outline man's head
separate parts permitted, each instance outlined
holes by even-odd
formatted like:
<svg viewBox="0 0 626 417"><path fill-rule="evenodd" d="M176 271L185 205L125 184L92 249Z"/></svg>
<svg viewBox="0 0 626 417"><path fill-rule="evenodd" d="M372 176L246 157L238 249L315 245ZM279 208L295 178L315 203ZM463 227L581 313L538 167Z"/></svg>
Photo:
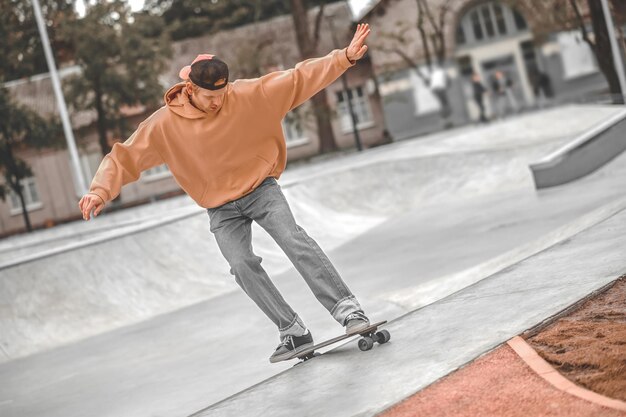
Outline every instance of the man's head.
<svg viewBox="0 0 626 417"><path fill-rule="evenodd" d="M207 54L199 54L190 66L186 66L179 72L179 76L186 81L186 89L194 106L208 113L217 113L222 107L229 74L227 65L218 58L213 55Z"/></svg>

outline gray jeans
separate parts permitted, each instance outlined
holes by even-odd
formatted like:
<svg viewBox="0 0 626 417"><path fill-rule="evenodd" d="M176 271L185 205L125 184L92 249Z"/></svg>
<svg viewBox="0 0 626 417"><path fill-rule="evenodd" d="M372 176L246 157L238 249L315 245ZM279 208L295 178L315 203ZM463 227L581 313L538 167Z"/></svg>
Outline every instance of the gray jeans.
<svg viewBox="0 0 626 417"><path fill-rule="evenodd" d="M336 321L342 325L347 315L358 310L362 311L359 304L327 257L315 241L296 223L290 208L276 179L269 176L250 194L218 207L207 209L210 220L210 229L215 237L221 252L231 266L230 273L235 276L236 282L258 306L278 327L281 338L287 335L301 336L306 328L303 322L283 298L261 265L262 258L254 254L252 246L251 224L253 220L269 233L285 253L306 282L322 305L327 309Z"/></svg>

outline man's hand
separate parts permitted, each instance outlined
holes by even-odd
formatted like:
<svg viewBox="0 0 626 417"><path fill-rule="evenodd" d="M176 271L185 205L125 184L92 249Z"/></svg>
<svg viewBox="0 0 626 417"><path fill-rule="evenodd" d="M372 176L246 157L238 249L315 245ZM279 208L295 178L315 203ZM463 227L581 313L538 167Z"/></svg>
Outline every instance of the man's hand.
<svg viewBox="0 0 626 417"><path fill-rule="evenodd" d="M358 60L363 57L366 52L368 48L364 43L366 39L370 32L369 24L365 23L366 24L358 24L356 31L352 40L346 51L347 58L352 62Z"/></svg>
<svg viewBox="0 0 626 417"><path fill-rule="evenodd" d="M105 204L102 199L98 196L94 194L85 194L79 202L79 207L83 215L84 220L89 220L92 209L94 210L94 217L98 215L102 210L104 208Z"/></svg>

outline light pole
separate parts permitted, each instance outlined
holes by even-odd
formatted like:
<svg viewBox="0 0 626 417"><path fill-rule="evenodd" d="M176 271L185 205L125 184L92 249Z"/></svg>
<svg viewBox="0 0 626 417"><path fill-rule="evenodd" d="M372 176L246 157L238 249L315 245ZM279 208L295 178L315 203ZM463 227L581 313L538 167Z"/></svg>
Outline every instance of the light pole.
<svg viewBox="0 0 626 417"><path fill-rule="evenodd" d="M612 52L615 68L619 79L621 92L622 96L621 100L622 104L626 95L626 80L624 72L624 69L621 52L617 43L613 21L608 3L608 0L601 0L609 38L611 45Z"/></svg>
<svg viewBox="0 0 626 417"><path fill-rule="evenodd" d="M33 7L45 55L49 69L53 87L63 126L64 133L72 161L76 180L75 185L75 190L79 198L88 191L86 184L80 165L79 158L71 125L61 87L56 66L50 45L46 28L38 0L33 0Z"/></svg>
<svg viewBox="0 0 626 417"><path fill-rule="evenodd" d="M348 88L347 79L344 71L341 76L341 79L343 88L343 92L348 105L348 107L351 118L356 145L359 152L363 150L361 141L357 126L357 120L356 115L354 111ZM334 48L337 49L339 48L333 23L334 15L328 14L326 16L329 22L331 34L333 41Z"/></svg>

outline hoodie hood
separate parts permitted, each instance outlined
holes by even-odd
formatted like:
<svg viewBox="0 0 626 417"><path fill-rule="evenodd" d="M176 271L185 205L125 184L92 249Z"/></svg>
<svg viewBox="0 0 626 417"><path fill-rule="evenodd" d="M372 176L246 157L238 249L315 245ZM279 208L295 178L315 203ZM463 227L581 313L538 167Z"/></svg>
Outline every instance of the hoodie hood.
<svg viewBox="0 0 626 417"><path fill-rule="evenodd" d="M207 118L207 114L193 105L190 101L189 97L185 89L185 82L181 82L171 87L164 95L164 101L169 110L182 117L189 119ZM228 84L226 88L230 87Z"/></svg>

